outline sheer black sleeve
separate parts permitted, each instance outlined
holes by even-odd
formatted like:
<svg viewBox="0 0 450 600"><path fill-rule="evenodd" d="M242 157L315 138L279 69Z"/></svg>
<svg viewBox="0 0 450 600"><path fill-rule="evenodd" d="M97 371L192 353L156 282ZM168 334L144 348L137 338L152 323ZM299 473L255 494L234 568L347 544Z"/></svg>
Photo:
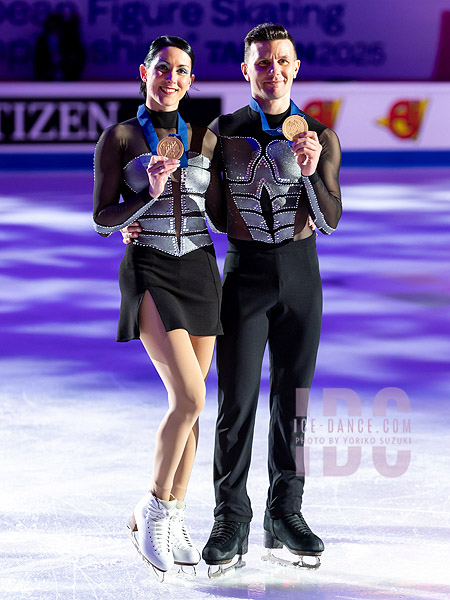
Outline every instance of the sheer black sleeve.
<svg viewBox="0 0 450 600"><path fill-rule="evenodd" d="M342 214L341 194L339 182L339 173L341 161L341 150L338 138L334 131L327 128L319 135L319 141L322 146L322 150L316 172L309 177L303 176L303 180L305 185L310 206L310 211L316 225L323 233L330 234L335 230Z"/></svg>
<svg viewBox="0 0 450 600"><path fill-rule="evenodd" d="M227 203L225 190L225 186L223 180L223 166L220 148L220 142L217 135L216 119L209 127L209 137L213 140L212 144L214 145L210 169L210 183L206 195L206 208L207 216L217 232L226 233L227 227Z"/></svg>
<svg viewBox="0 0 450 600"><path fill-rule="evenodd" d="M96 147L94 161L94 207L93 214L95 230L102 235L108 235L126 226L138 218L156 200L149 195L148 187L136 194L132 193L120 203L122 171L122 162L124 139L120 132L121 126L119 125L108 129L103 132Z"/></svg>

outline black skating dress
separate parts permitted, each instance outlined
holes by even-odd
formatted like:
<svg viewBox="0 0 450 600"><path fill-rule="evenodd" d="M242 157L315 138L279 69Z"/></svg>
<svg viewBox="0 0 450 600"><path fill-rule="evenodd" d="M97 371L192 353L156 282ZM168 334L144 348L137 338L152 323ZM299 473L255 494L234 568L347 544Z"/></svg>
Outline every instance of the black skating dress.
<svg viewBox="0 0 450 600"><path fill-rule="evenodd" d="M100 235L109 235L138 219L143 230L139 237L127 246L119 271L121 302L117 336L117 342L140 338L138 312L145 290L150 292L166 330L183 329L196 336L221 335L220 313L221 285L213 245L206 226L206 205L205 194L210 181L210 166L216 139L208 129L188 125L188 166L177 170L169 178L162 194L156 200L149 195L149 184L146 170L152 155L139 121L134 118L106 129L101 136L95 150L94 227ZM158 112L147 109L159 139L176 132L178 111Z"/></svg>

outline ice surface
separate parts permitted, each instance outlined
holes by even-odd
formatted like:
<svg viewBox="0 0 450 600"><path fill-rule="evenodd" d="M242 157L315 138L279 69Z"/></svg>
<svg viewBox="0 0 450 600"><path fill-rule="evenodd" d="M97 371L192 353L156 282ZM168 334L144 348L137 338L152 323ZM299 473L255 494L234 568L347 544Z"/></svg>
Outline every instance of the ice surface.
<svg viewBox="0 0 450 600"><path fill-rule="evenodd" d="M219 580L208 580L205 563L200 563L195 581L181 579L170 573L163 584L157 584L127 538L126 523L136 501L145 493L150 478L154 432L165 410L165 394L138 342L117 345L114 341L119 295L116 277L123 246L116 235L104 240L90 228L91 173L20 174L20 196L16 174L0 173L1 195L0 215L2 244L0 294L1 341L0 442L1 485L0 502L0 600L97 600L208 599L442 599L450 597L449 485L449 291L450 176L442 170L401 170L397 172L343 171L343 199L350 198L340 226L332 236L317 238L324 284L325 317L309 419L309 470L304 499L304 515L312 528L327 544L319 571L296 571L262 563L263 547L262 521L267 487L266 444L268 405L266 357L249 484L254 514L245 569ZM199 449L187 497L187 523L199 550L204 545L213 523L212 452L216 408L214 371L208 381L208 402L201 417ZM411 453L406 471L389 478L376 469L373 452L381 437L408 441L386 446L387 464L394 465L401 450ZM374 416L374 398L383 388L404 389L412 408L400 414L391 400L386 413L389 432L382 432L383 418ZM324 388L350 388L360 401L361 416L349 415L341 397L335 415L324 409ZM354 474L324 475L326 448L335 446L340 467L355 450L358 455ZM373 435L347 431L359 419L375 422ZM393 433L394 419L409 422L410 431ZM225 238L214 237L221 265ZM330 418L335 431L328 433Z"/></svg>

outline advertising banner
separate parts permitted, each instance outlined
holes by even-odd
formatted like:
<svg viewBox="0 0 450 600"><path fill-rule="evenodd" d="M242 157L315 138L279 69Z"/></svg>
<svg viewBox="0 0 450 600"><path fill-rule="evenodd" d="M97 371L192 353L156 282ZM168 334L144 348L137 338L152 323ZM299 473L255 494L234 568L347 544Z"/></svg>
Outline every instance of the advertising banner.
<svg viewBox="0 0 450 600"><path fill-rule="evenodd" d="M450 83L413 84L409 83L310 83L298 81L293 85L292 96L299 108L336 131L339 136L343 151L450 151L450 121L447 116L450 103ZM138 84L72 83L47 84L3 83L0 93L0 153L21 152L52 152L56 148L61 152L91 152L101 132L110 125L133 117L143 100L138 94ZM180 109L184 117L191 122L206 126L219 114L232 112L250 101L250 85L244 81L240 83L201 83L191 88L189 100L183 102Z"/></svg>

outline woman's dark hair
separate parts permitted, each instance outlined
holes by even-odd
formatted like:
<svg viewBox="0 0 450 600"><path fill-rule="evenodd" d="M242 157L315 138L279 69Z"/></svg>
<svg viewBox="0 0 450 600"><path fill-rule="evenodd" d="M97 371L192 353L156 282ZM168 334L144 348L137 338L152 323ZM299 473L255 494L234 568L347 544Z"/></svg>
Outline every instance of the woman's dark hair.
<svg viewBox="0 0 450 600"><path fill-rule="evenodd" d="M295 56L297 56L295 44L293 37L282 25L268 22L256 26L246 35L245 39L244 60L248 60L247 59L251 44L255 42L260 42L284 39L291 41L294 49Z"/></svg>
<svg viewBox="0 0 450 600"><path fill-rule="evenodd" d="M157 38L151 43L146 57L144 61L144 64L147 70L155 57L163 48L173 46L178 48L186 53L190 57L193 70L195 59L194 53L190 44L180 37L174 36L169 36L165 35ZM145 82L141 80L140 92L146 99L146 87Z"/></svg>

